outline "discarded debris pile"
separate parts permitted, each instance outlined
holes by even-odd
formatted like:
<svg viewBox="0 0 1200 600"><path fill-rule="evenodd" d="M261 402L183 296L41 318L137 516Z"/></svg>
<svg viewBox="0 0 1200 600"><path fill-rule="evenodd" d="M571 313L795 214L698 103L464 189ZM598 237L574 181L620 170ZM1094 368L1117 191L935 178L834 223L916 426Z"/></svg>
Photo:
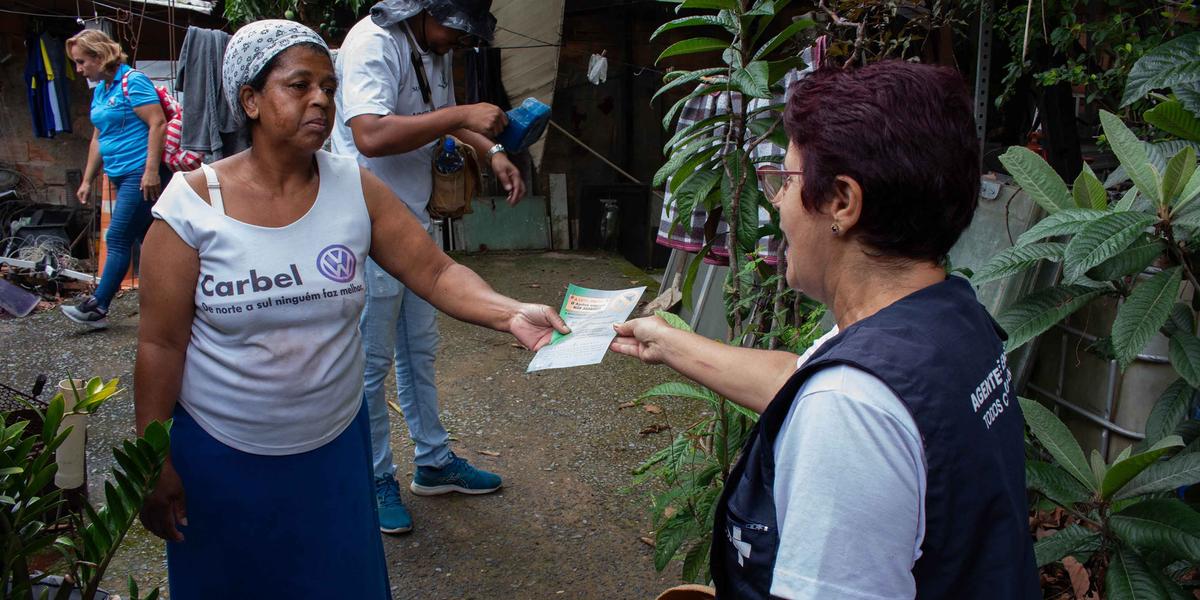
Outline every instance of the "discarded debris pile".
<svg viewBox="0 0 1200 600"><path fill-rule="evenodd" d="M13 171L0 167L0 314L25 316L37 306L39 299L57 303L63 296L86 290L96 279L82 270L92 262L78 255L91 252L87 235L91 228L90 215L78 208L30 201L29 194L18 186L20 179Z"/></svg>

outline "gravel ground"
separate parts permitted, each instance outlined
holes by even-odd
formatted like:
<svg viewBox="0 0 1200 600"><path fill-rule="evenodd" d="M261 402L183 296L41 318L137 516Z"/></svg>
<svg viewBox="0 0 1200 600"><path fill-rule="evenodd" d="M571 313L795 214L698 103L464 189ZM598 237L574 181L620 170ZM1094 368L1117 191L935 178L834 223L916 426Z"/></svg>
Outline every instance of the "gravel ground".
<svg viewBox="0 0 1200 600"><path fill-rule="evenodd" d="M531 353L511 346L511 337L442 317L438 377L443 421L452 436L454 452L504 477L504 489L489 496L415 497L406 490L412 471L412 447L402 418L393 414L393 444L405 501L414 515L415 529L409 534L383 537L395 599L487 598L649 598L678 581L678 564L659 574L652 567L652 549L639 540L650 530L648 488L631 488L631 470L646 457L669 442L670 432L642 436L641 430L659 422L681 427L698 418L699 405L664 402L662 415L617 407L650 387L673 377L669 371L610 354L601 365L525 374ZM43 311L22 319L0 319L0 382L27 389L38 372L48 374L53 382L68 375L119 377L127 391L94 416L89 427L89 483L94 501L102 497L103 478L112 463L108 449L132 434L132 375L138 319L136 293L127 293L115 301L111 329L84 333L55 311ZM504 294L557 307L568 282L604 289L651 285L643 301L651 299L655 283L622 259L602 254L566 253L492 253L458 257ZM108 573L106 588L124 593L126 575L133 575L145 587L165 580L164 546L137 525Z"/></svg>

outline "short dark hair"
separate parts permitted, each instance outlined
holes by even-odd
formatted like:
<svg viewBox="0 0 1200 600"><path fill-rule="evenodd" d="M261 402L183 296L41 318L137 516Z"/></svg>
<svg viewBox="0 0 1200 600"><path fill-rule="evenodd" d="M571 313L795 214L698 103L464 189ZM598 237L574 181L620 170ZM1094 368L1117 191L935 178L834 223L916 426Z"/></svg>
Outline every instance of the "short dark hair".
<svg viewBox="0 0 1200 600"><path fill-rule="evenodd" d="M845 175L857 181L863 189L863 208L853 233L866 245L889 257L941 261L971 222L978 200L980 171L978 143L974 128L970 97L960 74L952 68L897 61L883 61L853 70L821 69L793 85L783 120L788 137L799 149L803 162L802 204L811 212L832 200L836 176Z"/></svg>

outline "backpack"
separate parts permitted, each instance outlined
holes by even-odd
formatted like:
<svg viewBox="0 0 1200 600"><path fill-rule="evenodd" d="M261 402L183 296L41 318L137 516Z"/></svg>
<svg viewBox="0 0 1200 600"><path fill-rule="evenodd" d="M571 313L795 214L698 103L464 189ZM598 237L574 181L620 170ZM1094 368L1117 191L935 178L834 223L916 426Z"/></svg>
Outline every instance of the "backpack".
<svg viewBox="0 0 1200 600"><path fill-rule="evenodd" d="M172 171L191 171L197 169L202 164L203 155L197 152L183 149L181 144L183 107L168 91L164 86L155 86L167 124L164 140L162 163ZM128 79L130 74L141 71L131 69L123 75L121 83L124 96L128 99Z"/></svg>

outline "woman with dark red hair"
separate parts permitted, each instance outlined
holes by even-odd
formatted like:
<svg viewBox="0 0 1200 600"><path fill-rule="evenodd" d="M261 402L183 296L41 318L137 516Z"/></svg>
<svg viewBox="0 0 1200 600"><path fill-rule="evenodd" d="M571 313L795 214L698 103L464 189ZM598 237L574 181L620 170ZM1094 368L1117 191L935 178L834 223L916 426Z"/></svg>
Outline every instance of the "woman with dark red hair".
<svg viewBox="0 0 1200 600"><path fill-rule="evenodd" d="M668 366L761 415L717 506L710 566L720 598L1040 598L1025 498L1023 422L1004 356L1003 333L980 304L967 280L946 275L942 260L970 222L977 203L979 159L968 94L959 74L949 68L889 61L854 70L820 70L792 87L784 119L789 141L784 170L759 173L764 189L777 209L788 244L786 274L789 285L827 304L838 325L800 357L784 352L737 348L672 328L655 316L618 325L612 350Z"/></svg>

